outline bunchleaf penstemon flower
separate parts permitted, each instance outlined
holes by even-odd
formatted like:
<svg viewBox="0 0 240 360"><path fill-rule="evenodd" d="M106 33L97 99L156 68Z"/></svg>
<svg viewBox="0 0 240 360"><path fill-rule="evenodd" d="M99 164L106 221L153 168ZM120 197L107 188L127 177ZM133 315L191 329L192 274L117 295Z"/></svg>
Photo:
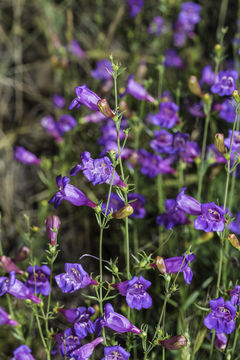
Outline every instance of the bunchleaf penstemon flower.
<svg viewBox="0 0 240 360"><path fill-rule="evenodd" d="M135 276L130 280L129 280L122 282L117 285L117 287L119 291L122 296L126 296L126 301L129 307L133 309L140 310L143 308L148 309L152 304L152 300L151 296L145 291L151 286L151 282L147 280L142 276L139 277Z"/></svg>

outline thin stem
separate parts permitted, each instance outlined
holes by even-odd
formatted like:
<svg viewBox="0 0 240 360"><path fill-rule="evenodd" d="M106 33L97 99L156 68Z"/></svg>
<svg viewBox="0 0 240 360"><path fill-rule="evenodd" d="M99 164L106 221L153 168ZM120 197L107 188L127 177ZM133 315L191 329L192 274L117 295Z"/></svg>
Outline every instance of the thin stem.
<svg viewBox="0 0 240 360"><path fill-rule="evenodd" d="M235 359L234 358L234 355L238 339L239 336L240 324L239 324L236 331L235 332L233 344L231 354L231 360Z"/></svg>
<svg viewBox="0 0 240 360"><path fill-rule="evenodd" d="M36 319L39 332L42 342L44 348L47 355L47 360L51 360L51 357L50 350L49 350L44 337L43 334L41 324L39 318L38 311L35 304L33 306L34 314Z"/></svg>
<svg viewBox="0 0 240 360"><path fill-rule="evenodd" d="M225 21L226 16L228 7L228 0L222 0L221 2L221 6L220 8L218 24L217 31L217 39L219 40L221 36L221 29L224 27Z"/></svg>

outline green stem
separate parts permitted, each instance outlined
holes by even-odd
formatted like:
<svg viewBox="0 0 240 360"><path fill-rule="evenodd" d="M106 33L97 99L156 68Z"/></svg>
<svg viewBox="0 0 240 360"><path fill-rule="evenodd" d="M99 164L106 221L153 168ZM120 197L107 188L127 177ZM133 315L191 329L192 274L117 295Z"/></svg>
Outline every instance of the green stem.
<svg viewBox="0 0 240 360"><path fill-rule="evenodd" d="M219 40L221 37L221 29L224 27L225 21L226 16L228 7L228 0L222 0L219 15L219 17L217 31L217 39Z"/></svg>
<svg viewBox="0 0 240 360"><path fill-rule="evenodd" d="M34 303L33 308L34 314L36 319L39 332L42 342L44 348L47 355L47 360L51 360L51 355L50 350L49 350L44 337L43 334L41 324L39 318L38 310L37 309L35 304Z"/></svg>
<svg viewBox="0 0 240 360"><path fill-rule="evenodd" d="M231 360L235 359L234 358L234 355L237 343L239 336L240 324L239 324L236 331L235 332L233 344L231 354Z"/></svg>

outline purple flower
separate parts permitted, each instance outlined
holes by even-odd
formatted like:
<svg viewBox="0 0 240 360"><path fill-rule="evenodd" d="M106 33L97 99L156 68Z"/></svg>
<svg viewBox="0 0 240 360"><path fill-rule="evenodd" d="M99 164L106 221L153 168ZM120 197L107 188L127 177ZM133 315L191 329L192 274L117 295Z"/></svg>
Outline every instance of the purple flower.
<svg viewBox="0 0 240 360"><path fill-rule="evenodd" d="M109 347L105 347L104 350L104 358L101 359L103 360L126 360L130 357L130 353L128 353L125 349L120 346L116 345L116 346Z"/></svg>
<svg viewBox="0 0 240 360"><path fill-rule="evenodd" d="M196 24L201 20L200 16L201 6L195 3L191 2L186 2L181 4L181 10L179 14L179 20L183 23L187 23Z"/></svg>
<svg viewBox="0 0 240 360"><path fill-rule="evenodd" d="M214 202L209 203L201 204L201 212L200 216L197 217L194 222L194 228L200 230L202 230L206 232L215 231L221 232L224 230L226 221L224 217L226 210L224 211L221 207L217 206Z"/></svg>
<svg viewBox="0 0 240 360"><path fill-rule="evenodd" d="M65 293L72 293L87 286L92 284L95 285L98 283L96 281L90 278L89 274L85 271L81 265L82 264L72 263L66 263L65 266L65 272L55 276L55 281L56 279L57 284L62 290Z"/></svg>
<svg viewBox="0 0 240 360"><path fill-rule="evenodd" d="M214 329L217 334L221 333L228 334L232 333L235 329L235 324L234 319L236 316L237 309L233 306L233 304L229 301L224 302L224 299L221 297L210 301L210 305L212 312L205 317L204 320L204 324L207 328L211 330Z"/></svg>
<svg viewBox="0 0 240 360"><path fill-rule="evenodd" d="M194 104L188 103L187 105L187 109L192 116L200 118L204 118L205 114L204 116L203 102L201 101L198 103L192 103Z"/></svg>
<svg viewBox="0 0 240 360"><path fill-rule="evenodd" d="M78 336L82 339L86 337L88 333L92 333L91 334L95 332L95 327L90 318L95 312L95 310L91 307L88 308L84 307L77 307L79 308L65 309L61 309L61 308L57 311L61 312L70 323L74 323L74 329L77 335Z"/></svg>
<svg viewBox="0 0 240 360"><path fill-rule="evenodd" d="M224 351L226 348L228 340L226 335L223 333L217 333L215 336L214 344L217 350L218 349L220 351Z"/></svg>
<svg viewBox="0 0 240 360"><path fill-rule="evenodd" d="M224 120L230 123L233 123L235 118L235 110L234 106L236 103L235 104L230 102L228 98L227 101L226 99L222 104L221 109L219 113L219 116Z"/></svg>
<svg viewBox="0 0 240 360"><path fill-rule="evenodd" d="M14 270L16 274L24 274L24 270L23 272L20 268L18 268L12 259L4 255L3 255L1 256L0 257L0 266L5 272L10 273L10 271Z"/></svg>
<svg viewBox="0 0 240 360"><path fill-rule="evenodd" d="M177 132L173 135L173 149L175 152L179 152L180 154L185 151L187 151L186 149L187 145L189 142L187 141L189 137L189 134L185 133Z"/></svg>
<svg viewBox="0 0 240 360"><path fill-rule="evenodd" d="M105 81L113 78L112 75L113 70L112 67L110 60L106 59L99 61L97 63L96 69L91 71L91 74L93 78L98 79Z"/></svg>
<svg viewBox="0 0 240 360"><path fill-rule="evenodd" d="M234 153L236 152L240 152L240 131L234 131L233 135L231 151ZM231 141L232 135L232 130L229 130L228 138L225 138L224 143L226 147L230 150Z"/></svg>
<svg viewBox="0 0 240 360"><path fill-rule="evenodd" d="M34 358L31 354L32 351L31 350L28 346L24 345L22 345L13 351L14 357L10 359L13 360L34 360Z"/></svg>
<svg viewBox="0 0 240 360"><path fill-rule="evenodd" d="M88 199L81 190L70 184L69 185L70 179L67 177L62 177L60 174L56 179L57 187L58 185L59 190L51 199L48 203L54 203L54 207L57 208L63 199L64 200L68 201L72 204L76 206L87 206L93 208L97 207L97 205Z"/></svg>
<svg viewBox="0 0 240 360"><path fill-rule="evenodd" d="M234 221L231 222L228 226L229 229L233 232L239 235L240 235L240 213L237 213L235 217Z"/></svg>
<svg viewBox="0 0 240 360"><path fill-rule="evenodd" d="M126 301L129 307L133 309L141 310L143 308L147 309L147 308L151 307L152 303L152 299L148 293L145 291L150 287L151 283L151 282L145 279L145 278L141 276L139 277L135 276L130 280L129 280L119 283L117 287L122 296L126 296Z"/></svg>
<svg viewBox="0 0 240 360"><path fill-rule="evenodd" d="M186 285L191 283L193 275L193 273L191 269L188 264L192 262L195 258L195 256L194 254L190 254L185 257L185 260L184 257L174 257L166 259L164 261L167 273L178 273L179 271L183 273L184 278Z"/></svg>
<svg viewBox="0 0 240 360"><path fill-rule="evenodd" d="M86 151L80 154L82 162L81 164L77 164L71 171L69 175L74 176L78 173L77 172L81 170L86 178L94 185L105 183L110 184L112 176L113 171L113 167L111 162L109 158L105 156L102 158L96 159L92 159L89 152ZM122 187L126 187L126 185L120 178L115 170L113 180L113 185L121 186Z"/></svg>
<svg viewBox="0 0 240 360"><path fill-rule="evenodd" d="M6 293L10 294L16 298L21 299L28 299L36 303L41 303L41 300L37 297L33 295L30 291L21 281L17 280L15 275L15 271L12 270L9 275L10 275L9 279L6 277L0 277L0 296L2 296Z"/></svg>
<svg viewBox="0 0 240 360"><path fill-rule="evenodd" d="M157 34L155 35L159 36L163 33L167 31L167 30L164 19L160 16L155 16L152 21L148 28L148 33L151 34Z"/></svg>
<svg viewBox="0 0 240 360"><path fill-rule="evenodd" d="M60 136L67 132L71 131L75 126L76 128L77 123L75 119L75 118L70 115L66 114L65 114L61 116L57 122L56 125L58 129Z"/></svg>
<svg viewBox="0 0 240 360"><path fill-rule="evenodd" d="M216 75L214 71L212 69L210 65L208 65L204 67L202 71L202 76L200 82L201 85L205 83L209 85L210 86L214 84L216 80Z"/></svg>
<svg viewBox="0 0 240 360"><path fill-rule="evenodd" d="M14 152L14 156L16 160L22 163L29 165L36 164L36 165L40 165L41 161L40 159L35 156L35 155L24 148L24 147L19 146L15 148Z"/></svg>
<svg viewBox="0 0 240 360"><path fill-rule="evenodd" d="M148 94L148 93L142 85L141 85L137 82L133 80L134 75L130 75L128 79L127 86L125 92L121 95L123 96L127 93L131 94L133 97L139 100L144 100L154 104L155 100L151 95Z"/></svg>
<svg viewBox="0 0 240 360"><path fill-rule="evenodd" d="M195 199L185 194L186 187L184 187L178 195L176 199L178 208L191 215L200 215L202 211L201 210L201 204Z"/></svg>
<svg viewBox="0 0 240 360"><path fill-rule="evenodd" d="M51 245L54 246L56 245L56 238L57 234L55 230L54 232L54 229L58 231L58 230L60 226L61 222L59 217L55 215L49 215L45 220L45 224L47 233L49 238L51 242Z"/></svg>
<svg viewBox="0 0 240 360"><path fill-rule="evenodd" d="M50 287L49 279L50 277L51 272L48 266L44 265L40 267L36 265L35 268L35 275L33 266L29 266L27 270L29 275L27 280L25 284L29 290L33 293L37 294L41 293L42 295L47 296L49 295Z"/></svg>
<svg viewBox="0 0 240 360"><path fill-rule="evenodd" d="M131 332L135 333L139 335L141 332L141 330L133 325L127 318L120 314L115 312L111 304L107 303L104 308L105 312L104 316L101 320L101 326L105 326L119 333Z"/></svg>
<svg viewBox="0 0 240 360"><path fill-rule="evenodd" d="M83 123L97 123L102 122L102 121L107 119L105 115L104 115L99 111L97 111L95 112L85 116L81 119Z"/></svg>
<svg viewBox="0 0 240 360"><path fill-rule="evenodd" d="M182 59L180 57L175 49L167 49L164 54L165 58L164 65L166 67L173 67L178 68L182 67L183 63Z"/></svg>
<svg viewBox="0 0 240 360"><path fill-rule="evenodd" d="M163 153L168 154L174 153L176 151L173 148L173 141L174 135L165 130L161 130L159 131L155 131L154 134L155 139L150 142L150 147L155 151L159 153Z"/></svg>
<svg viewBox="0 0 240 360"><path fill-rule="evenodd" d="M77 335L73 329L69 328L63 332L56 335L56 339L58 344L58 349L61 355L64 356L69 356L71 351L75 350L76 349L81 346L81 340L83 339L78 336Z"/></svg>
<svg viewBox="0 0 240 360"><path fill-rule="evenodd" d="M78 360L86 360L90 358L96 346L104 341L102 337L99 337L97 338L91 342L80 347L70 352L70 356Z"/></svg>
<svg viewBox="0 0 240 360"><path fill-rule="evenodd" d="M225 157L217 150L215 144L214 144L207 146L207 153L206 158L208 159L209 165L211 165L221 163L226 163L227 161Z"/></svg>
<svg viewBox="0 0 240 360"><path fill-rule="evenodd" d="M130 12L130 17L134 18L135 17L141 12L142 8L144 5L144 0L127 0L127 4L129 8Z"/></svg>
<svg viewBox="0 0 240 360"><path fill-rule="evenodd" d="M239 306L240 304L240 286L238 285L236 285L233 290L228 291L229 295L231 296L231 300L230 300L233 305L235 306Z"/></svg>
<svg viewBox="0 0 240 360"><path fill-rule="evenodd" d="M232 93L236 88L236 82L238 78L238 72L234 70L228 70L224 71L221 71L218 75L216 79L214 84L211 87L212 94L213 93L218 93L220 97L221 96L228 95L232 95Z"/></svg>
<svg viewBox="0 0 240 360"><path fill-rule="evenodd" d="M61 142L62 142L63 139L62 138L56 123L54 119L51 115L47 115L41 119L41 124L43 128L47 131L47 133L56 139L56 141Z"/></svg>
<svg viewBox="0 0 240 360"><path fill-rule="evenodd" d="M200 149L197 143L192 141L187 141L183 150L179 151L179 155L180 155L184 162L188 163L192 163L200 154Z"/></svg>
<svg viewBox="0 0 240 360"><path fill-rule="evenodd" d="M181 225L183 225L189 223L189 221L186 216L184 212L178 208L177 202L173 199L169 199L165 201L165 203L166 213L160 214L156 219L156 223L161 226L165 226L167 230L171 229L176 226Z"/></svg>
<svg viewBox="0 0 240 360"><path fill-rule="evenodd" d="M161 102L159 106L159 111L158 113L153 115L149 115L147 119L150 122L154 125L163 127L167 128L171 128L175 126L175 125L179 123L178 112L178 106L173 102L169 100L163 102Z"/></svg>
<svg viewBox="0 0 240 360"><path fill-rule="evenodd" d="M11 319L9 314L7 313L0 307L0 325L9 325L14 326L18 325L18 322L14 320Z"/></svg>
<svg viewBox="0 0 240 360"><path fill-rule="evenodd" d="M83 50L78 43L76 39L73 39L69 45L67 45L67 50L71 53L75 55L77 57L81 59L86 59L87 57L86 53Z"/></svg>
<svg viewBox="0 0 240 360"><path fill-rule="evenodd" d="M74 99L69 106L69 110L71 110L74 108L78 109L82 104L89 108L91 110L95 111L99 111L98 105L97 105L99 100L101 100L101 98L96 94L88 88L86 84L81 85L83 86L79 86L75 88L75 92L77 96L78 97Z"/></svg>
<svg viewBox="0 0 240 360"><path fill-rule="evenodd" d="M144 149L140 149L138 153L139 153L139 162L141 165L141 173L148 176L152 178L156 177L160 173L165 175L166 174L170 173L174 174L176 172L170 165L172 161L169 157L169 159L164 159L159 155L149 153Z"/></svg>
<svg viewBox="0 0 240 360"><path fill-rule="evenodd" d="M54 96L53 94L52 100L54 107L59 108L63 108L65 106L66 102L64 98L64 97L59 94L55 94Z"/></svg>
<svg viewBox="0 0 240 360"><path fill-rule="evenodd" d="M144 206L146 202L146 198L141 195L137 193L132 193L128 194L128 201L133 201L129 204L133 207L134 211L133 214L129 217L134 218L141 219L145 217L146 213Z"/></svg>

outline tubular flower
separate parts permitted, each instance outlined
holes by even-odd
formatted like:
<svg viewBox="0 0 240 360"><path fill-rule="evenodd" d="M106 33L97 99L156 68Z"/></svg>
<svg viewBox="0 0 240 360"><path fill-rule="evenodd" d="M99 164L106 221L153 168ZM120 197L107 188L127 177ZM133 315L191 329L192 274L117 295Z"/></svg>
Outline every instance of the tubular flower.
<svg viewBox="0 0 240 360"><path fill-rule="evenodd" d="M30 291L21 281L17 280L15 275L15 271L11 271L9 279L6 277L0 277L0 296L2 296L6 293L10 294L16 298L21 299L28 299L36 303L41 303L41 300L37 297L33 295Z"/></svg>
<svg viewBox="0 0 240 360"><path fill-rule="evenodd" d="M90 278L89 274L85 271L81 265L82 264L72 263L66 263L65 266L65 273L60 274L55 276L55 281L56 279L57 284L62 290L65 293L72 293L87 286L91 284L96 285L97 283L96 281Z"/></svg>
<svg viewBox="0 0 240 360"><path fill-rule="evenodd" d="M121 95L123 96L127 93L131 94L132 96L138 100L144 100L154 104L155 100L147 91L146 91L144 87L137 82L133 80L133 75L130 75L128 79L127 86L125 92Z"/></svg>
<svg viewBox="0 0 240 360"><path fill-rule="evenodd" d="M27 345L22 345L15 349L14 353L14 357L10 360L34 360L34 358L31 354L32 351L31 350Z"/></svg>
<svg viewBox="0 0 240 360"><path fill-rule="evenodd" d="M99 111L98 106L98 101L102 99L95 93L88 88L86 84L81 85L83 86L79 86L75 88L75 92L77 96L77 98L73 99L69 106L69 110L71 110L74 108L78 109L81 105L85 105L87 107L91 110L95 111Z"/></svg>
<svg viewBox="0 0 240 360"><path fill-rule="evenodd" d="M3 255L1 256L0 257L0 266L5 272L10 273L10 271L14 270L16 274L24 274L24 271L23 271L16 266L14 262L8 257Z"/></svg>
<svg viewBox="0 0 240 360"><path fill-rule="evenodd" d="M64 200L68 201L72 204L76 206L87 206L93 208L97 207L97 205L88 199L83 192L76 187L70 184L69 185L70 179L67 177L63 177L63 179L61 175L57 176L56 181L59 191L50 199L49 203L54 203L54 207L57 208L63 199Z"/></svg>
<svg viewBox="0 0 240 360"><path fill-rule="evenodd" d="M117 287L121 294L121 295L126 296L126 300L129 307L133 309L134 308L138 310L140 310L143 308L147 309L148 308L152 305L152 299L148 293L145 291L150 287L151 283L151 282L147 280L142 276L139 277L135 276L130 280L129 280L119 283Z"/></svg>
<svg viewBox="0 0 240 360"><path fill-rule="evenodd" d="M18 322L14 320L11 319L9 314L7 313L0 307L0 325L9 325L14 326L18 325Z"/></svg>
<svg viewBox="0 0 240 360"><path fill-rule="evenodd" d="M234 70L226 70L228 71L223 71L219 72L214 84L211 87L212 94L213 93L218 93L220 97L221 96L228 95L232 95L232 93L236 88L236 82L238 78L238 72Z"/></svg>
<svg viewBox="0 0 240 360"><path fill-rule="evenodd" d="M25 285L26 285L31 292L37 294L41 293L41 294L45 296L49 295L50 287L49 279L50 277L51 272L48 266L44 265L40 267L36 265L34 270L33 266L29 266L27 270L29 275Z"/></svg>
<svg viewBox="0 0 240 360"><path fill-rule="evenodd" d="M72 356L75 360L75 358L78 360L88 360L91 356L96 346L103 342L104 341L102 337L99 337L97 338L91 342L84 345L70 352L70 356Z"/></svg>
<svg viewBox="0 0 240 360"><path fill-rule="evenodd" d="M196 218L194 222L194 225L195 229L202 230L206 232L215 231L221 232L224 230L226 221L224 217L226 210L225 211L220 207L218 206L213 202L209 203L203 204L201 206L201 215Z"/></svg>
<svg viewBox="0 0 240 360"><path fill-rule="evenodd" d="M120 346L116 345L117 346L105 347L104 350L104 358L101 359L103 360L126 360L130 357L130 353L128 353L125 349Z"/></svg>
<svg viewBox="0 0 240 360"><path fill-rule="evenodd" d="M200 215L201 213L201 204L195 199L185 194L186 187L184 187L180 192L178 195L176 199L178 208L191 215Z"/></svg>
<svg viewBox="0 0 240 360"><path fill-rule="evenodd" d="M165 226L167 230L171 229L176 226L181 225L183 225L189 223L189 221L184 213L185 212L178 208L177 202L173 199L169 199L165 201L165 204L166 212L157 216L156 221L157 224L161 226Z"/></svg>
<svg viewBox="0 0 240 360"><path fill-rule="evenodd" d="M141 330L133 325L127 318L120 314L115 312L111 304L107 303L104 308L105 312L104 316L101 320L101 326L105 326L119 333L131 332L135 333L139 335L141 332Z"/></svg>
<svg viewBox="0 0 240 360"><path fill-rule="evenodd" d="M223 333L228 334L232 333L235 329L235 325L234 318L235 320L237 310L231 302L229 301L224 302L224 299L221 297L210 301L210 305L212 312L205 317L204 321L204 325L209 329L214 329L217 334Z"/></svg>
<svg viewBox="0 0 240 360"><path fill-rule="evenodd" d="M14 156L16 160L22 163L29 165L36 164L36 165L40 165L41 161L40 159L35 156L35 155L24 148L24 147L19 146L15 148L14 152Z"/></svg>

